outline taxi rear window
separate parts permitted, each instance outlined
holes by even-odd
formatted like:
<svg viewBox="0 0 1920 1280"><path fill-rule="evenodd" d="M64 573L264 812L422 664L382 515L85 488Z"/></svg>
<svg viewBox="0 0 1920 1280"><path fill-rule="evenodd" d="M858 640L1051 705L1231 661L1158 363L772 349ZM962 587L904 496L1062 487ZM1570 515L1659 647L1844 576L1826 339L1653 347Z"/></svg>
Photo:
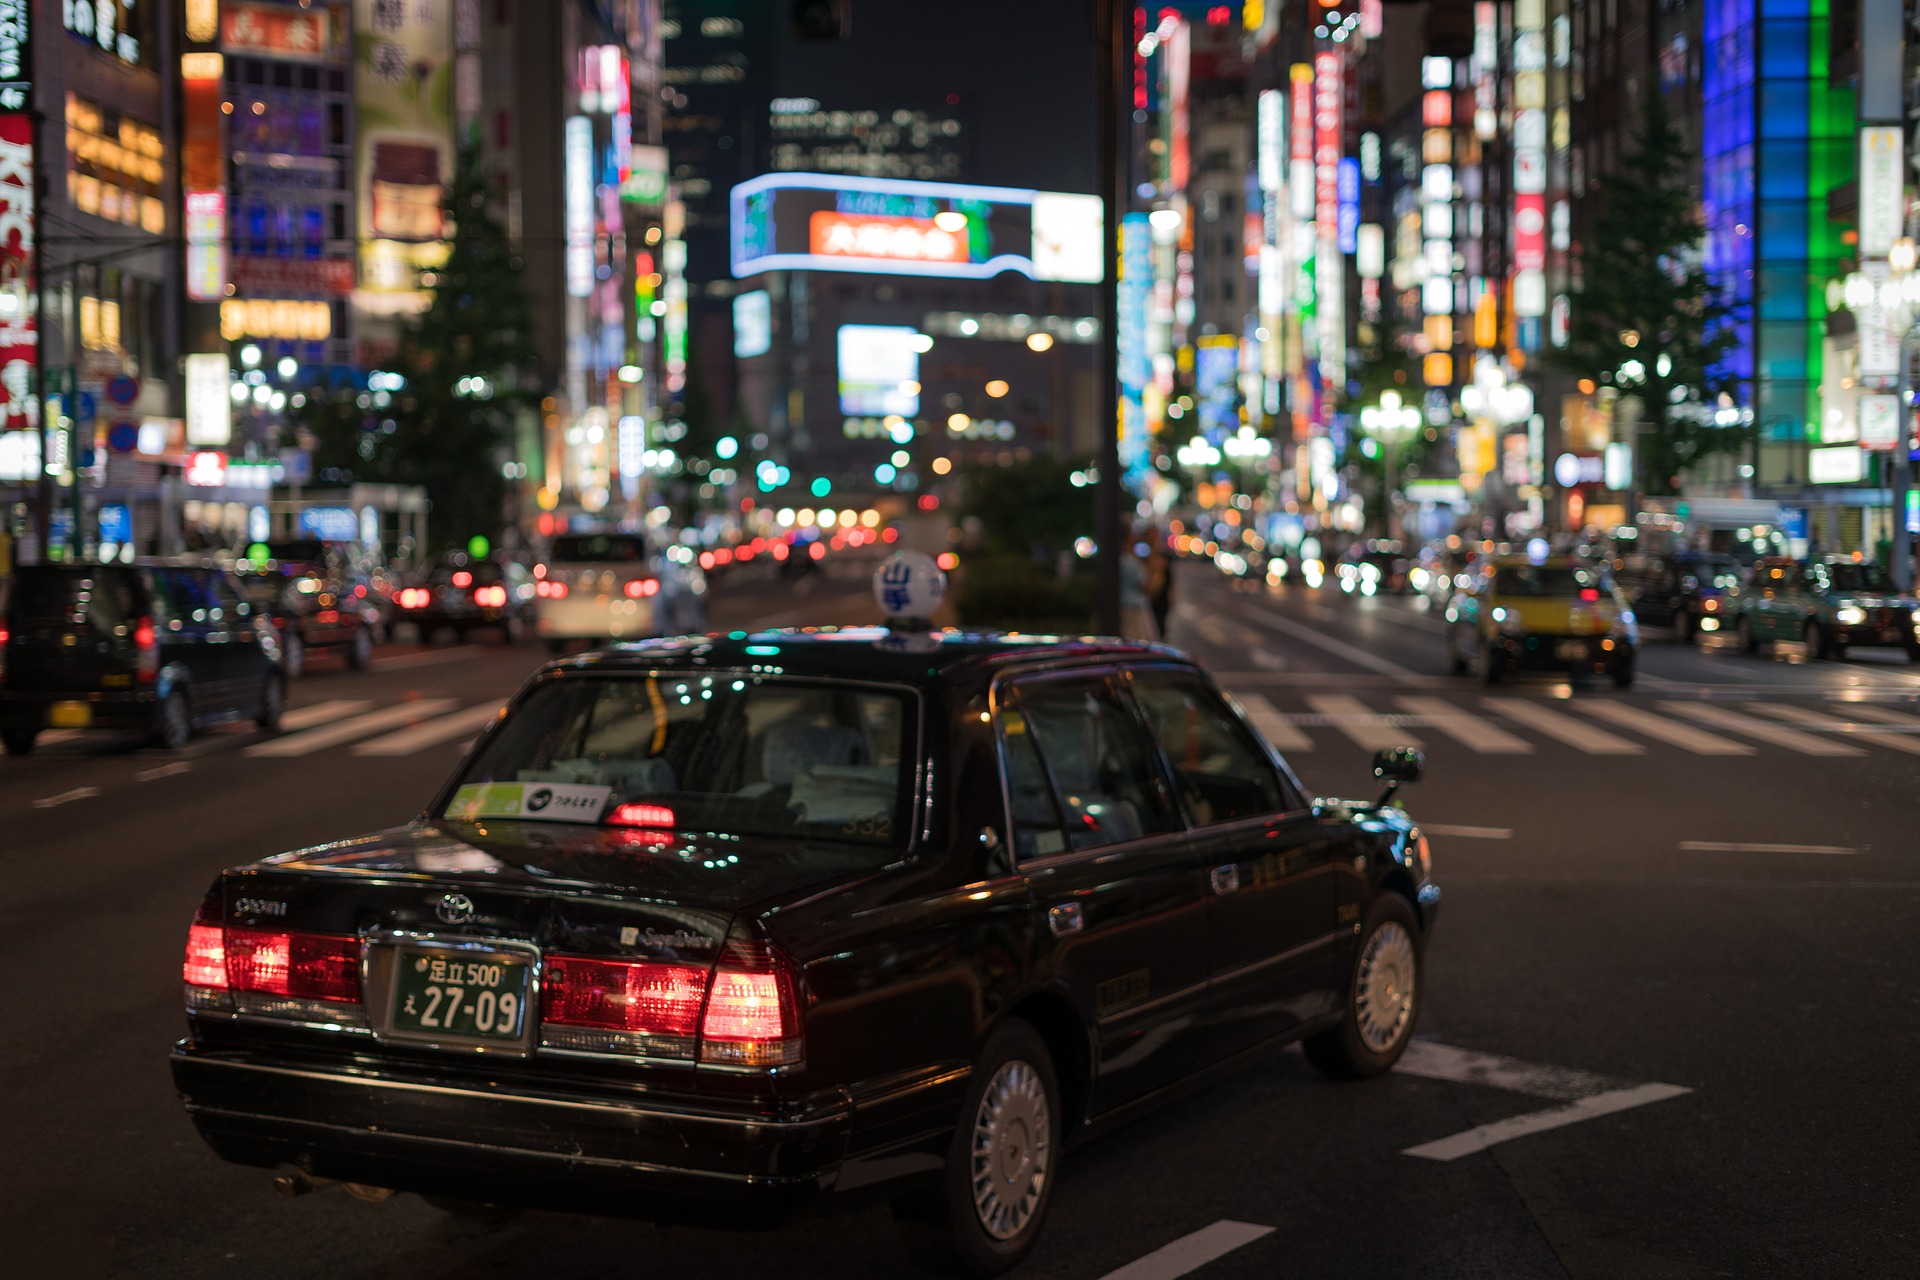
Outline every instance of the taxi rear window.
<svg viewBox="0 0 1920 1280"><path fill-rule="evenodd" d="M1599 573L1582 568L1529 565L1500 567L1496 572L1493 587L1494 594L1501 596L1549 598L1576 597L1584 589L1598 588L1603 585Z"/></svg>
<svg viewBox="0 0 1920 1280"><path fill-rule="evenodd" d="M8 612L18 620L49 621L69 618L86 623L97 631L109 632L132 619L142 608L143 593L139 590L134 570L111 567L70 568L50 566L24 566L19 569L9 596Z"/></svg>
<svg viewBox="0 0 1920 1280"><path fill-rule="evenodd" d="M589 534L559 536L553 540L551 560L566 563L593 563L597 562L634 563L646 560L647 550L644 539L630 535Z"/></svg>

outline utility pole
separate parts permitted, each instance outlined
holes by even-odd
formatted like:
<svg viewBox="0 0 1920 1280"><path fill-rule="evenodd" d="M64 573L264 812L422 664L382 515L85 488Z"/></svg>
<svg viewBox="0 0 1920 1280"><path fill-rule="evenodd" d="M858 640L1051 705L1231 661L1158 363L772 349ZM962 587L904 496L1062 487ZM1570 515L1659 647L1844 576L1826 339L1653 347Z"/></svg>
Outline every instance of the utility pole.
<svg viewBox="0 0 1920 1280"><path fill-rule="evenodd" d="M1098 359L1099 388L1096 410L1096 464L1098 477L1095 495L1097 560L1096 631L1117 636L1121 623L1122 556L1127 554L1123 483L1119 457L1118 250L1120 236L1121 170L1119 117L1120 87L1125 79L1127 44L1122 31L1132 9L1116 0L1095 0L1096 40L1099 62L1096 91L1098 188L1103 204Z"/></svg>

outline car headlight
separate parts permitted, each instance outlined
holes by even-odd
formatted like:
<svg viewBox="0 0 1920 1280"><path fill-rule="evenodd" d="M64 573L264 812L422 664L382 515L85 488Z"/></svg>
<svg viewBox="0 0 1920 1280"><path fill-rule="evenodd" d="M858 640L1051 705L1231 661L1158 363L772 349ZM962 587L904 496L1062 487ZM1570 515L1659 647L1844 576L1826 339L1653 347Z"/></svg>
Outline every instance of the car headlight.
<svg viewBox="0 0 1920 1280"><path fill-rule="evenodd" d="M1496 607L1491 612L1490 617L1496 628L1502 634L1508 636L1520 636L1525 634L1525 627L1518 614L1501 607Z"/></svg>
<svg viewBox="0 0 1920 1280"><path fill-rule="evenodd" d="M1845 626L1858 625L1866 621L1866 610L1856 606L1845 606L1838 609L1835 614L1835 619L1838 624Z"/></svg>

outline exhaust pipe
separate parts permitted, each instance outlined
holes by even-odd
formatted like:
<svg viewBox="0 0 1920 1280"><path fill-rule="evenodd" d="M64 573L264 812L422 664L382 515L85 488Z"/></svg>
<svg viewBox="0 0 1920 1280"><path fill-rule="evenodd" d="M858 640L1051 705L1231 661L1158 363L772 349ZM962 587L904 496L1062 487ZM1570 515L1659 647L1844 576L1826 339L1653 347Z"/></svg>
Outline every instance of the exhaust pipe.
<svg viewBox="0 0 1920 1280"><path fill-rule="evenodd" d="M295 1172L273 1176L272 1182L275 1192L283 1197L291 1199L308 1195L334 1185L333 1180L314 1177L303 1172Z"/></svg>

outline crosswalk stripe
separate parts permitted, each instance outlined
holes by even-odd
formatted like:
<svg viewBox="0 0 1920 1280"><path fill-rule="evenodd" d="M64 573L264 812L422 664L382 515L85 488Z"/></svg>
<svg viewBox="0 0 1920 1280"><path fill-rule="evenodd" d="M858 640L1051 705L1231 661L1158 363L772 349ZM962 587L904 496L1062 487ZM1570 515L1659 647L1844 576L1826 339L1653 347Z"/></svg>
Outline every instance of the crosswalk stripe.
<svg viewBox="0 0 1920 1280"><path fill-rule="evenodd" d="M1421 718L1424 724L1457 740L1476 752L1484 754L1531 754L1534 749L1532 744L1442 698L1410 695L1397 698L1399 705Z"/></svg>
<svg viewBox="0 0 1920 1280"><path fill-rule="evenodd" d="M373 705L370 700L357 699L353 700L333 700L284 711L280 725L281 731L288 732L302 730L341 719L365 710Z"/></svg>
<svg viewBox="0 0 1920 1280"><path fill-rule="evenodd" d="M352 754L359 756L404 756L467 734L493 720L501 710L502 703L490 701L361 743L352 748Z"/></svg>
<svg viewBox="0 0 1920 1280"><path fill-rule="evenodd" d="M1237 700L1257 730L1275 747L1284 753L1311 751L1314 747L1313 741L1274 706L1270 700L1261 694L1252 693L1237 696Z"/></svg>
<svg viewBox="0 0 1920 1280"><path fill-rule="evenodd" d="M1503 717L1589 754L1618 756L1643 754L1645 749L1641 744L1625 739L1584 722L1548 709L1524 698L1490 697L1481 700L1485 706Z"/></svg>
<svg viewBox="0 0 1920 1280"><path fill-rule="evenodd" d="M400 703L335 723L278 738L245 748L244 754L251 757L298 757L400 725L411 723L441 714L456 705L455 699L427 698Z"/></svg>
<svg viewBox="0 0 1920 1280"><path fill-rule="evenodd" d="M1828 757L1856 757L1864 754L1861 750L1830 738L1765 722L1708 704L1667 701L1661 704L1664 708L1697 721L1809 755Z"/></svg>
<svg viewBox="0 0 1920 1280"><path fill-rule="evenodd" d="M1637 708L1618 703L1596 701L1584 704L1587 713L1649 737L1680 747L1697 755L1712 756L1748 756L1755 753L1752 747Z"/></svg>
<svg viewBox="0 0 1920 1280"><path fill-rule="evenodd" d="M1863 728L1858 719L1841 719L1795 705L1760 703L1748 703L1746 708L1811 728L1844 734L1848 740L1858 740L1909 754L1920 755L1920 735L1906 735Z"/></svg>
<svg viewBox="0 0 1920 1280"><path fill-rule="evenodd" d="M1909 715L1868 704L1845 703L1837 705L1854 719L1872 721L1882 724L1910 729L1920 729L1920 716Z"/></svg>
<svg viewBox="0 0 1920 1280"><path fill-rule="evenodd" d="M1424 745L1419 738L1399 726L1385 722L1385 717L1371 711L1354 696L1330 695L1309 695L1306 702L1318 713L1329 718L1335 727L1362 748L1370 751L1404 746L1417 748Z"/></svg>

